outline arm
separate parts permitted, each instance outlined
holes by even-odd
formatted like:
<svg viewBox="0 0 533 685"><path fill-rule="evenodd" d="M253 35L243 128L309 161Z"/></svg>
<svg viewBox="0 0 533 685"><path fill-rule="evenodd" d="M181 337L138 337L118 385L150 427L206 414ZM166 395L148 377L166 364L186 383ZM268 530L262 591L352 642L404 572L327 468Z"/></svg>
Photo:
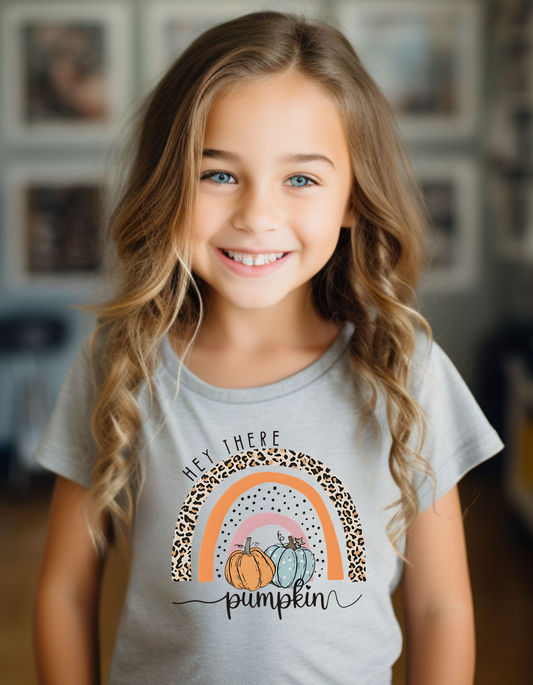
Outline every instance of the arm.
<svg viewBox="0 0 533 685"><path fill-rule="evenodd" d="M79 507L87 488L58 475L56 481L50 509L46 545L34 602L33 627L33 647L39 685L99 685L98 599L105 560L98 558Z"/></svg>
<svg viewBox="0 0 533 685"><path fill-rule="evenodd" d="M406 557L414 566L405 565L403 586L405 611L407 651L406 656L407 685L472 685L474 680L475 660L475 634L473 605L459 495L457 485L436 502L437 516L431 506L417 516L406 537Z"/></svg>

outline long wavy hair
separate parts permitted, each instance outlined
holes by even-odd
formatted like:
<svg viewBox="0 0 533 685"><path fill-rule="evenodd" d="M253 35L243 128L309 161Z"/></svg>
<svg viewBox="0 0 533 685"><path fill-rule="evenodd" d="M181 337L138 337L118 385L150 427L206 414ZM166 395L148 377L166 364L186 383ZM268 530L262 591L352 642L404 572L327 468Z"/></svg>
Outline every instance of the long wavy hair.
<svg viewBox="0 0 533 685"><path fill-rule="evenodd" d="M379 393L383 394L392 440L387 464L402 496L385 508L398 507L387 526L387 535L397 554L406 562L398 543L419 512L414 476L417 470L432 478L434 507L436 479L432 467L421 452L426 433L424 412L409 392L408 383L417 330L424 330L432 342L431 326L416 309L414 289L429 253L427 232L428 214L419 185L412 171L392 109L344 34L328 19L307 20L303 14L259 10L218 24L197 37L173 64L141 104L131 140L132 153L123 188L107 222L114 253L113 275L117 285L108 301L79 308L98 312L97 324L90 338L91 365L96 383L91 428L98 447L92 485L87 494L85 514L94 546L102 554L110 543L127 542L146 475L137 451L142 418L137 396L145 382L153 403L154 391L152 377L158 365L157 347L167 332L188 351L201 325L207 291L201 278L191 271L193 239L190 229L201 170L202 143L207 119L213 99L233 86L295 71L323 88L338 112L344 124L354 175L351 201L355 216L352 226L342 230L335 251L327 263L312 279L312 297L317 310L330 321L356 323L349 347L350 366L360 383L366 381L372 391L360 413L357 436L374 413ZM419 441L412 446L413 430Z"/></svg>

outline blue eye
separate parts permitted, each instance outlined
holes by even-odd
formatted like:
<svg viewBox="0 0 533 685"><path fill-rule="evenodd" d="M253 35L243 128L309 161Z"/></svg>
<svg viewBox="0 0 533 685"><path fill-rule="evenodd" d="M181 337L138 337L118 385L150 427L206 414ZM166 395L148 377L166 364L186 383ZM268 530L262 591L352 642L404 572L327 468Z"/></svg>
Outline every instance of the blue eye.
<svg viewBox="0 0 533 685"><path fill-rule="evenodd" d="M213 171L209 172L206 172L206 173L202 175L200 180L209 179L216 176L224 176L228 177L232 176L226 172L220 171ZM226 184L224 183L218 183L221 184Z"/></svg>
<svg viewBox="0 0 533 685"><path fill-rule="evenodd" d="M317 185L315 181L309 177L304 175L296 175L289 178L303 179L306 180L311 181L311 185ZM308 185L296 185L298 186L293 186L299 188L305 188L310 186Z"/></svg>
<svg viewBox="0 0 533 685"><path fill-rule="evenodd" d="M307 184L301 185L296 185L290 184L295 188L302 189L310 187L312 185L319 185L315 180L308 176L300 174L289 177L292 179L302 179L311 183ZM210 171L204 173L200 178L200 180L206 180L213 179L218 176L219 177L226 177L235 178L230 174L223 171ZM217 184L222 185L229 184L226 182L219 182L215 181Z"/></svg>

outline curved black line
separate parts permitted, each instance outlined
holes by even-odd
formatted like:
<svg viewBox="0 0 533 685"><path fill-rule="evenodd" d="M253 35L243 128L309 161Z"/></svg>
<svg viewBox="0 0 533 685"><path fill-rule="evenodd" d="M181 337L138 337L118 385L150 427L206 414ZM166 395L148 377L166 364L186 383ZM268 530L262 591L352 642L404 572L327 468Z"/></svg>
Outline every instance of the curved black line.
<svg viewBox="0 0 533 685"><path fill-rule="evenodd" d="M336 590L331 590L328 594L326 603L324 608L327 609L329 604L329 599L332 594L334 593L337 604L340 608L348 608L354 604L359 601L359 600L362 596L362 594L353 602L352 603L345 606L339 603L339 602Z"/></svg>
<svg viewBox="0 0 533 685"><path fill-rule="evenodd" d="M176 604L183 604L195 602L209 604L217 603L221 601L226 599L226 595L225 595L218 600L211 601L195 600L190 600L182 602L178 602L174 601L171 603Z"/></svg>

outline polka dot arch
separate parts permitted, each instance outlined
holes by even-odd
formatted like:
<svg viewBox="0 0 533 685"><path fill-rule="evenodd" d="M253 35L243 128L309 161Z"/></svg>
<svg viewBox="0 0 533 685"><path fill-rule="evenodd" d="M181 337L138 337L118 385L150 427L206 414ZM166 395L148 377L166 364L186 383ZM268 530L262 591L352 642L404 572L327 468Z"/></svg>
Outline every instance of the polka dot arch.
<svg viewBox="0 0 533 685"><path fill-rule="evenodd" d="M348 578L353 582L366 581L366 564L364 542L360 521L351 497L342 483L331 470L318 460L296 451L279 448L272 448L265 450L251 450L240 452L218 463L200 477L191 489L178 516L173 537L171 574L174 581L190 581L192 577L191 559L192 541L199 513L203 505L216 486L231 475L244 470L268 465L290 469L298 469L310 475L323 489L338 513L346 539L346 551L349 567Z"/></svg>

